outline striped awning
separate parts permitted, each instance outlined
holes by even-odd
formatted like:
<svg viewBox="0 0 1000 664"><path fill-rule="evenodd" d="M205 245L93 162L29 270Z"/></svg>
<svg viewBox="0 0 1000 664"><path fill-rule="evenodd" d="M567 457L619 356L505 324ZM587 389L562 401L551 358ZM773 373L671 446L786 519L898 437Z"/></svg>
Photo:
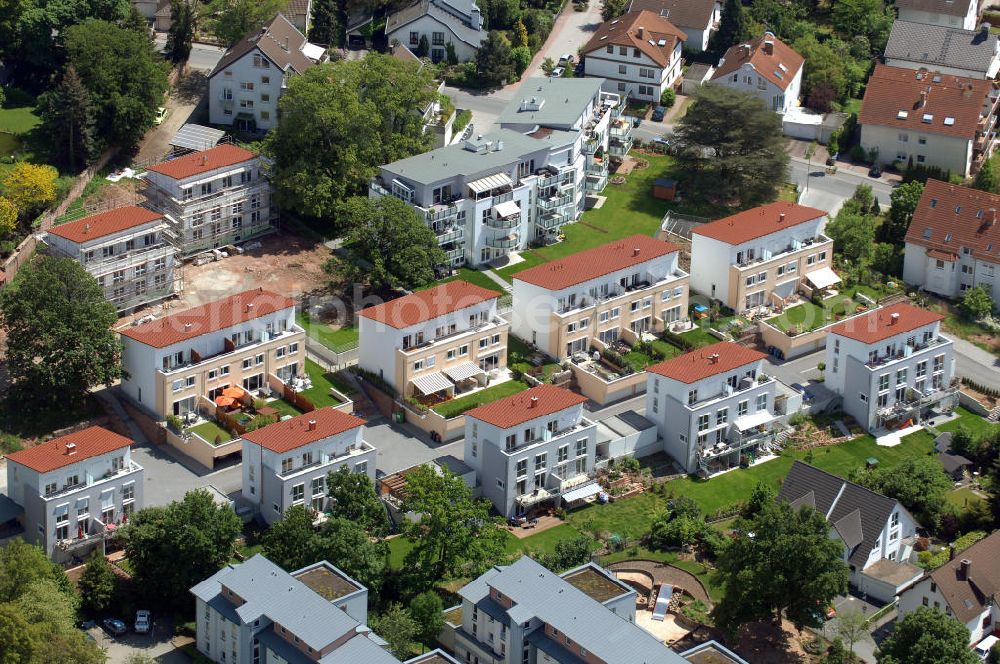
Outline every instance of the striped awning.
<svg viewBox="0 0 1000 664"><path fill-rule="evenodd" d="M507 186L513 187L513 183L510 177L505 173L499 173L494 175L489 176L472 181L468 185L471 190L476 194Z"/></svg>
<svg viewBox="0 0 1000 664"><path fill-rule="evenodd" d="M471 362L464 362L454 366L444 369L444 373L455 382L469 379L485 373L485 371L475 364Z"/></svg>
<svg viewBox="0 0 1000 664"><path fill-rule="evenodd" d="M453 388L454 384L440 372L434 372L417 377L412 380L413 386L423 394L428 395L447 389Z"/></svg>

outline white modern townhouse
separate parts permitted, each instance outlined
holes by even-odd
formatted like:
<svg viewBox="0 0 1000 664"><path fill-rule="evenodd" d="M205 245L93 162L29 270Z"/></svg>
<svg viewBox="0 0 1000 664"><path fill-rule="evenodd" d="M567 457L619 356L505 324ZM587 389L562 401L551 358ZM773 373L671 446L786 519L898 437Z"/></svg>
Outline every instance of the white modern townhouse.
<svg viewBox="0 0 1000 664"><path fill-rule="evenodd" d="M602 92L600 79L534 78L524 81L517 98L500 114L498 130L469 136L467 140L382 166L370 185L370 197L395 196L412 205L435 232L451 266L486 264L526 248L531 242L558 242L561 226L576 220L583 211L586 195L601 192L607 184L610 157L626 155L631 146L631 123L619 118L621 110L619 95Z"/></svg>
<svg viewBox="0 0 1000 664"><path fill-rule="evenodd" d="M278 101L287 88L289 78L297 74L301 74L316 64L326 61L326 47L309 43L303 34L280 12L268 24L249 34L227 50L209 76L209 116L211 124L231 126L238 131L251 132L267 131L278 124Z"/></svg>
<svg viewBox="0 0 1000 664"><path fill-rule="evenodd" d="M447 58L449 48L453 49L458 62L463 62L474 59L479 46L487 37L487 30L480 9L474 0L419 0L389 15L386 21L385 33L388 44L396 41L406 46L412 51L418 50L422 39L428 48L426 55L436 64Z"/></svg>
<svg viewBox="0 0 1000 664"><path fill-rule="evenodd" d="M601 491L600 485L591 480L596 460L596 424L584 417L583 406L587 398L551 384L542 385L473 409L465 414L465 463L476 471L482 495L491 501L499 513L506 517L522 516L543 505L571 503L595 495Z"/></svg>
<svg viewBox="0 0 1000 664"><path fill-rule="evenodd" d="M581 54L584 59L586 76L604 78L603 89L608 92L614 92L624 97L659 105L662 94L667 90L679 87L682 73L682 48L687 38L686 34L667 19L651 11L634 11L603 23L584 47Z"/></svg>
<svg viewBox="0 0 1000 664"><path fill-rule="evenodd" d="M991 193L929 179L926 184L905 237L903 279L907 283L948 298L960 298L968 288L983 287L993 298L995 304L1000 301L1000 226L997 222L997 212L1000 207L1000 196Z"/></svg>
<svg viewBox="0 0 1000 664"><path fill-rule="evenodd" d="M345 466L352 472L366 475L375 483L376 449L363 439L363 419L331 408L322 408L245 433L242 437L242 497L256 507L261 518L268 524L280 519L288 508L300 504L322 515L327 504L326 487L327 475Z"/></svg>
<svg viewBox="0 0 1000 664"><path fill-rule="evenodd" d="M359 340L359 367L380 377L404 397L448 398L458 393L487 385L490 375L506 367L508 324L497 312L498 293L461 280L457 280L361 310L358 314Z"/></svg>
<svg viewBox="0 0 1000 664"><path fill-rule="evenodd" d="M629 12L648 11L668 20L688 36L683 45L685 50L697 53L707 50L711 35L718 29L721 18L721 3L716 0L632 0L629 6Z"/></svg>
<svg viewBox="0 0 1000 664"><path fill-rule="evenodd" d="M777 393L776 380L764 373L764 353L730 342L721 342L691 351L647 368L646 417L656 423L666 451L689 473L709 475L743 465L769 453L775 439L778 417L773 409Z"/></svg>
<svg viewBox="0 0 1000 664"><path fill-rule="evenodd" d="M52 227L45 236L45 242L55 254L75 259L97 280L108 300L113 303L119 312L130 310L172 296L174 291L174 270L176 250L167 237L168 224L161 213L134 206L125 206Z"/></svg>
<svg viewBox="0 0 1000 664"><path fill-rule="evenodd" d="M189 590L195 598L197 636L195 645L199 653L213 662L227 664L400 664L385 648L386 642L371 631L367 624L367 589L342 571L324 560L290 574L258 553L243 563L229 565Z"/></svg>
<svg viewBox="0 0 1000 664"><path fill-rule="evenodd" d="M990 32L989 24L984 24L977 29L895 20L884 54L885 65L916 70L925 69L940 73L987 80L994 79L1000 69L1000 38Z"/></svg>
<svg viewBox="0 0 1000 664"><path fill-rule="evenodd" d="M872 311L864 315L851 318L831 328L827 336L825 386L842 397L843 410L850 415L866 430L878 435L921 424L932 412L948 411L958 405L957 387L953 382L955 369L953 342L940 334L940 322L943 316L907 303L899 303Z"/></svg>
<svg viewBox="0 0 1000 664"><path fill-rule="evenodd" d="M6 510L17 505L15 516L23 527L25 540L40 546L57 562L64 563L85 558L96 548L103 554L105 539L134 512L143 506L143 468L131 460L130 449L132 440L97 425L6 455L7 502L0 503ZM10 518L10 514L4 514L3 522Z"/></svg>
<svg viewBox="0 0 1000 664"><path fill-rule="evenodd" d="M807 506L824 515L831 527L830 537L843 543L843 560L850 568L850 583L857 591L883 603L892 602L900 592L922 576L922 570L909 562L916 539L916 524L909 512L896 500L877 493L800 461L796 460L783 481L777 499L799 509Z"/></svg>
<svg viewBox="0 0 1000 664"><path fill-rule="evenodd" d="M122 364L127 376L119 388L132 401L158 419L196 413L202 405L214 412L213 400L227 387L236 386L256 394L260 390L269 392L269 375L285 383L304 371L305 353L305 333L295 320L295 304L291 299L260 289L254 289L171 315L120 330L123 344Z"/></svg>
<svg viewBox="0 0 1000 664"><path fill-rule="evenodd" d="M933 72L925 69L915 70L878 64L868 81L858 120L861 130L861 146L881 164L899 162L900 167L915 166L936 167L964 178L977 171L994 150L997 106L1000 94L990 81Z"/></svg>
<svg viewBox="0 0 1000 664"><path fill-rule="evenodd" d="M903 617L921 607L928 607L942 611L962 623L970 632L970 648L986 637L996 634L1000 623L1000 589L997 582L1000 577L1000 531L996 531L958 554L952 550L952 557L947 563L928 573L899 597L898 612Z"/></svg>
<svg viewBox="0 0 1000 664"><path fill-rule="evenodd" d="M523 556L508 566L494 567L459 590L461 600L461 626L454 630L455 654L458 661L485 664L522 664L527 661L542 664L681 664L687 661L738 662L742 660L716 658L687 660L637 624L635 589L592 563L557 576L529 557Z"/></svg>
<svg viewBox="0 0 1000 664"><path fill-rule="evenodd" d="M673 323L687 319L689 275L678 267L679 246L643 235L636 235L515 273L513 283L512 332L554 358L563 359L589 351L596 341L607 347L627 330L640 337L642 333L666 329Z"/></svg>
<svg viewBox="0 0 1000 664"><path fill-rule="evenodd" d="M186 258L236 243L242 243L274 231L277 220L277 209L271 206L271 185L266 175L266 163L263 157L233 145L223 144L205 151L197 152L150 166L143 176L143 192L150 208L162 214L168 222L171 239L177 248L180 258Z"/></svg>
<svg viewBox="0 0 1000 664"><path fill-rule="evenodd" d="M774 202L692 228L691 267L691 289L740 312L768 305L781 305L800 291L811 295L835 284L841 280L833 271L833 242L823 234L827 219L826 213L818 209L787 202Z"/></svg>
<svg viewBox="0 0 1000 664"><path fill-rule="evenodd" d="M719 62L711 79L712 83L755 95L769 108L780 114L784 114L797 106L801 88L804 58L771 33L767 31L763 36L730 47Z"/></svg>
<svg viewBox="0 0 1000 664"><path fill-rule="evenodd" d="M898 0L895 4L898 15L898 20L936 25L942 25L961 28L968 30L974 29L979 15L979 0Z"/></svg>

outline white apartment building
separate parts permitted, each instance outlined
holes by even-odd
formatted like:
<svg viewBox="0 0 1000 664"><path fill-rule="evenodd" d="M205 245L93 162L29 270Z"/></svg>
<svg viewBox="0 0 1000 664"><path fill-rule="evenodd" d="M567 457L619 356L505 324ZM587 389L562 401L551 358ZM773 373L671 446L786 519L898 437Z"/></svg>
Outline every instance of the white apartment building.
<svg viewBox="0 0 1000 664"><path fill-rule="evenodd" d="M536 78L526 80L520 89L521 98L513 101L499 117L500 129L471 136L465 141L384 165L370 186L370 197L393 195L412 205L436 233L452 267L485 264L526 248L531 242L557 242L560 227L575 220L582 213L586 195L602 192L608 181L609 156L623 156L631 147L631 124L620 118L619 96L602 92L600 79Z"/></svg>
<svg viewBox="0 0 1000 664"><path fill-rule="evenodd" d="M858 119L861 130L861 145L867 151L876 155L875 161L882 164L898 162L905 168L911 161L916 166L936 167L965 178L974 173L994 150L995 142L996 111L1000 94L989 81L932 72L925 69L913 70L878 64L869 79Z"/></svg>
<svg viewBox="0 0 1000 664"><path fill-rule="evenodd" d="M199 403L212 402L227 386L236 385L252 393L268 389L268 375L272 374L284 383L305 370L305 332L295 323L295 305L291 299L260 289L247 291L159 319L120 330L123 344L122 364L128 376L119 387L125 395L158 418L198 411Z"/></svg>
<svg viewBox="0 0 1000 664"><path fill-rule="evenodd" d="M739 312L770 304L780 304L802 289L812 292L832 286L840 280L833 271L833 242L823 234L827 218L825 211L788 202L774 202L692 228L691 267L691 287L697 292L717 300Z"/></svg>
<svg viewBox="0 0 1000 664"><path fill-rule="evenodd" d="M774 439L776 380L764 373L764 354L731 342L720 342L678 356L647 368L646 418L656 423L666 451L689 473L709 475L739 466L743 462L767 453Z"/></svg>
<svg viewBox="0 0 1000 664"><path fill-rule="evenodd" d="M174 261L176 250L167 237L167 224L162 214L134 206L125 206L52 227L45 236L45 242L55 253L76 260L99 282L106 297L120 312L139 307L171 296L174 291Z"/></svg>
<svg viewBox="0 0 1000 664"><path fill-rule="evenodd" d="M607 345L618 339L625 329L639 335L645 332L664 330L669 324L687 319L689 275L678 267L679 246L643 235L637 235L568 256L515 274L513 284L512 330L518 336L556 359L564 359L577 353L588 352L595 342Z"/></svg>
<svg viewBox="0 0 1000 664"><path fill-rule="evenodd" d="M804 59L772 33L766 32L763 36L729 48L721 59L711 79L713 83L755 95L768 107L780 114L784 114L797 105L801 89Z"/></svg>
<svg viewBox="0 0 1000 664"><path fill-rule="evenodd" d="M73 557L84 558L96 547L103 553L105 537L143 505L143 468L131 460L130 449L133 441L101 427L93 426L83 430L53 439L36 446L7 455L7 497L21 508L17 518L23 527L25 540L40 546L57 562L69 562Z"/></svg>
<svg viewBox="0 0 1000 664"><path fill-rule="evenodd" d="M397 41L413 51L418 50L423 38L428 48L426 55L436 64L447 58L449 45L460 63L474 59L479 46L488 37L481 11L474 0L419 0L389 15L385 27L385 33L388 44Z"/></svg>
<svg viewBox="0 0 1000 664"><path fill-rule="evenodd" d="M960 298L968 288L982 286L993 298L995 306L1000 306L1000 228L997 222L997 211L1000 207L1000 196L991 193L928 179L906 234L903 276L905 282L948 298Z"/></svg>
<svg viewBox="0 0 1000 664"><path fill-rule="evenodd" d="M242 243L274 231L277 220L277 209L271 206L271 185L266 175L264 158L234 145L224 144L213 148L150 166L143 177L144 185L143 192L150 208L162 214L169 224L169 232L181 258L188 258L194 255L236 243Z"/></svg>
<svg viewBox="0 0 1000 664"><path fill-rule="evenodd" d="M898 20L936 25L943 25L971 30L975 28L979 13L979 0L897 0L896 5Z"/></svg>
<svg viewBox="0 0 1000 664"><path fill-rule="evenodd" d="M342 571L325 561L288 573L258 553L243 563L229 565L189 590L195 598L197 635L195 645L201 655L219 664L313 664L317 663L400 664L384 647L386 642L371 631L367 624L367 589Z"/></svg>
<svg viewBox="0 0 1000 664"><path fill-rule="evenodd" d="M239 131L251 132L266 131L278 124L278 100L287 88L288 79L327 59L325 47L309 43L304 36L283 14L279 13L265 26L249 34L226 51L209 76L209 116L211 124L232 126Z"/></svg>
<svg viewBox="0 0 1000 664"><path fill-rule="evenodd" d="M603 89L628 98L651 102L658 106L664 91L680 86L682 59L681 54L687 35L667 19L651 11L633 11L602 24L580 53L585 59L585 76L604 78Z"/></svg>
<svg viewBox="0 0 1000 664"><path fill-rule="evenodd" d="M269 524L280 519L290 506L303 505L318 513L323 513L327 506L326 479L328 474L346 466L352 472L366 475L375 483L376 449L363 439L363 419L331 408L322 408L245 433L242 437L242 497L256 507L263 520Z"/></svg>
<svg viewBox="0 0 1000 664"><path fill-rule="evenodd" d="M361 310L358 314L359 338L359 367L380 377L403 396L450 397L458 392L485 385L490 374L506 367L508 324L497 312L498 293L461 280L457 280Z"/></svg>
<svg viewBox="0 0 1000 664"><path fill-rule="evenodd" d="M949 409L957 405L957 386L953 384L954 370L954 352L952 340L940 335L940 321L945 317L907 303L898 303L849 319L831 328L827 336L825 386L842 397L843 409L868 431L879 433L899 429L908 422L917 425L933 410Z"/></svg>
<svg viewBox="0 0 1000 664"><path fill-rule="evenodd" d="M629 5L629 12L647 10L667 19L687 35L683 48L692 52L707 51L711 35L718 29L721 18L721 3L716 0L633 0Z"/></svg>
<svg viewBox="0 0 1000 664"><path fill-rule="evenodd" d="M596 424L583 416L585 397L550 384L543 384L530 389L467 411L465 423L465 462L476 471L482 494L492 502L500 514L506 517L523 515L543 504L574 502L602 491L597 482L589 482L596 462Z"/></svg>

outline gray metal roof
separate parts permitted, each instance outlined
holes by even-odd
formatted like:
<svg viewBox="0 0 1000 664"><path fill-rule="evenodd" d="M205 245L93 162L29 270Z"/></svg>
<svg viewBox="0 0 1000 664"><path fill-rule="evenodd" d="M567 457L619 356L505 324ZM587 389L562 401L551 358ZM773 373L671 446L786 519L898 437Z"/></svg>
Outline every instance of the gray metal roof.
<svg viewBox="0 0 1000 664"><path fill-rule="evenodd" d="M899 59L923 64L929 69L933 70L935 66L944 66L979 72L986 73L997 54L998 36L979 30L967 30L946 26L896 20L893 24L889 39L884 54L886 59Z"/></svg>
<svg viewBox="0 0 1000 664"><path fill-rule="evenodd" d="M580 590L525 555L509 566L493 570L488 580L477 579L472 593L477 594L484 588L492 587L513 601L514 606L506 611L511 619L521 623L534 616L561 632L574 642L608 664L682 664L684 660L639 626L616 614Z"/></svg>
<svg viewBox="0 0 1000 664"><path fill-rule="evenodd" d="M604 78L569 78L536 77L525 80L519 89L516 96L501 113L497 121L502 127L507 124L530 125L558 128L567 128L577 121L583 113L587 105L601 90ZM539 110L520 110L522 101L531 98L545 101Z"/></svg>
<svg viewBox="0 0 1000 664"><path fill-rule="evenodd" d="M170 141L170 146L196 151L206 150L216 146L225 134L223 130L191 123L185 123Z"/></svg>

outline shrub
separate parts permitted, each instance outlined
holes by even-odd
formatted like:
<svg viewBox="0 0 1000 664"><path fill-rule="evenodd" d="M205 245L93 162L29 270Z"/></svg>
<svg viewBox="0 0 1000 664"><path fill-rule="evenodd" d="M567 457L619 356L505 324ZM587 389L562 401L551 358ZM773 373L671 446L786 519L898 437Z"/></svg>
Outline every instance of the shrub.
<svg viewBox="0 0 1000 664"><path fill-rule="evenodd" d="M183 422L181 418L176 415L171 414L166 416L166 421L167 425L176 432L179 433L183 431Z"/></svg>
<svg viewBox="0 0 1000 664"><path fill-rule="evenodd" d="M668 88L661 94L660 104L668 108L672 107L675 103L676 99L676 91L672 88Z"/></svg>

